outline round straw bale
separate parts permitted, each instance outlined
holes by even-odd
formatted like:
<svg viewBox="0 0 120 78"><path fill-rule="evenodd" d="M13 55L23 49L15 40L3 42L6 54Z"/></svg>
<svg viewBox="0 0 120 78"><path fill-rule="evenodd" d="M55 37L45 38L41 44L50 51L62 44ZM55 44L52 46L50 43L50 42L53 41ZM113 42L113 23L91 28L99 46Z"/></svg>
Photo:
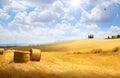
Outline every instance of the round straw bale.
<svg viewBox="0 0 120 78"><path fill-rule="evenodd" d="M30 60L35 61L40 61L41 57L41 50L37 49L30 49Z"/></svg>
<svg viewBox="0 0 120 78"><path fill-rule="evenodd" d="M29 61L30 59L30 53L27 51L15 51L14 54L14 62L19 63L24 63Z"/></svg>
<svg viewBox="0 0 120 78"><path fill-rule="evenodd" d="M117 47L113 49L113 52L120 52L120 47Z"/></svg>
<svg viewBox="0 0 120 78"><path fill-rule="evenodd" d="M3 55L4 53L4 48L0 48L0 55Z"/></svg>
<svg viewBox="0 0 120 78"><path fill-rule="evenodd" d="M93 53L101 53L102 51L102 49L94 49L90 52Z"/></svg>

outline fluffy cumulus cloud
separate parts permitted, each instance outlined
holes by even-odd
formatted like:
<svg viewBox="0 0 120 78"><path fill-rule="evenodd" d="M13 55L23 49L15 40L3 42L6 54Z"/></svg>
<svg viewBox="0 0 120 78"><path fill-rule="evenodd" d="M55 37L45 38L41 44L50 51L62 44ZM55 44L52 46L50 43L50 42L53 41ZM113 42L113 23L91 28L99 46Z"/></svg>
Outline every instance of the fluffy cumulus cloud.
<svg viewBox="0 0 120 78"><path fill-rule="evenodd" d="M0 3L4 5L6 5L10 4L10 1L8 0L0 0Z"/></svg>
<svg viewBox="0 0 120 78"><path fill-rule="evenodd" d="M21 0L20 1L14 0L0 0L0 2L3 6L3 9L6 11L15 11L15 12L19 11L26 10L28 5L24 3L27 3Z"/></svg>
<svg viewBox="0 0 120 78"><path fill-rule="evenodd" d="M28 18L27 17L27 13L25 12L18 12L14 18L15 19L8 24L8 25L10 29L14 30L19 31L23 29L29 29L30 25L30 22Z"/></svg>
<svg viewBox="0 0 120 78"><path fill-rule="evenodd" d="M100 29L98 25L94 23L87 23L89 24L85 23L84 23L80 21L80 23L79 21L76 25L76 27L81 27L92 30L99 30Z"/></svg>
<svg viewBox="0 0 120 78"><path fill-rule="evenodd" d="M80 30L70 24L71 23L66 22L62 22L62 23L56 25L56 29L61 30L63 30L64 31L66 36L70 36L67 34L75 35L79 35L81 33Z"/></svg>
<svg viewBox="0 0 120 78"><path fill-rule="evenodd" d="M45 4L44 7L45 8L35 7L33 11L31 11L28 15L28 13L24 11L25 12L17 12L17 13L14 20L10 23L9 24L10 27L19 26L17 28L21 26L29 27L27 26L30 25L28 26L32 25L31 26L38 24L36 25L48 24L52 23L58 20L58 18L62 18L60 17L64 12L64 10L62 2L58 1L53 1L55 2L51 1L51 6L49 7L48 8ZM45 3L48 4L50 1L45 0L47 1L43 3Z"/></svg>
<svg viewBox="0 0 120 78"><path fill-rule="evenodd" d="M120 26L111 26L107 31L106 33L110 36L115 35L116 35L120 34Z"/></svg>
<svg viewBox="0 0 120 78"><path fill-rule="evenodd" d="M31 21L35 22L46 23L50 23L55 22L59 17L60 19L60 17L64 11L63 5L60 1L56 1L50 6L52 7L47 7L47 8L41 11L39 8L36 8L34 11L29 14L29 16L31 19Z"/></svg>
<svg viewBox="0 0 120 78"><path fill-rule="evenodd" d="M7 14L4 10L0 9L0 20L4 19L8 19L10 16L9 17L8 12Z"/></svg>
<svg viewBox="0 0 120 78"><path fill-rule="evenodd" d="M10 31L6 29L5 30L1 24L0 26L0 35L1 39L0 37L0 43L8 43L10 41L7 39L12 39L12 35Z"/></svg>
<svg viewBox="0 0 120 78"><path fill-rule="evenodd" d="M75 28L69 24L67 23L59 23L61 24L57 24L54 28L50 28L46 27L48 28L40 27L33 27L29 30L31 31L26 31L22 30L18 31L12 31L12 32L1 27L1 29L0 27L2 33L0 33L1 37L5 38L1 40L0 41L2 43L7 41L7 44L8 43L12 42L15 43L13 42L18 42L27 43L25 42L34 43L42 43L53 42L67 40L71 40L82 37L85 38L83 35L86 33L82 34L84 33L80 32L77 28ZM11 40L10 41L10 42L8 41L7 40L8 39L13 39ZM69 32L71 35L72 36L69 36ZM7 34L8 33L10 34Z"/></svg>
<svg viewBox="0 0 120 78"><path fill-rule="evenodd" d="M54 42L58 40L59 40L59 38L63 37L64 33L64 31L63 30L55 29L45 28L35 27L30 29L32 30L28 31L24 31L22 30L18 32L19 31L11 31L7 29L3 28L0 24L0 34L1 38L0 39L0 43L18 43L16 42L23 43L27 43L25 42L30 43L43 43L50 42Z"/></svg>
<svg viewBox="0 0 120 78"><path fill-rule="evenodd" d="M20 11L24 11L28 9L30 8L28 7L34 7L32 8L36 7L44 9L48 9L49 7L53 6L57 9L56 10L60 11L61 9L60 10L61 6L61 2L60 4L61 1L57 0L43 0L45 1L41 0L35 0L37 1L31 0L18 0L20 1L16 0L0 0L0 3L4 5L3 6L4 10L8 11L12 11L16 12Z"/></svg>
<svg viewBox="0 0 120 78"><path fill-rule="evenodd" d="M31 12L29 16L30 17L32 22L36 22L45 23L51 23L58 19L60 15L58 14L60 13L55 13L54 11L50 10L45 10L42 12L38 11L34 10L36 11Z"/></svg>
<svg viewBox="0 0 120 78"><path fill-rule="evenodd" d="M67 21L71 21L75 19L72 15L66 13L66 15L65 13L62 19Z"/></svg>
<svg viewBox="0 0 120 78"><path fill-rule="evenodd" d="M118 26L111 26L109 30L109 31L116 32L120 33L120 27Z"/></svg>
<svg viewBox="0 0 120 78"><path fill-rule="evenodd" d="M81 19L81 21L86 22L91 22L104 23L108 23L113 21L116 17L118 13L118 7L116 3L111 1L105 0L106 1L100 0L89 0L90 5L91 4L94 4L96 6L90 11L92 12L83 11Z"/></svg>
<svg viewBox="0 0 120 78"><path fill-rule="evenodd" d="M120 3L120 0L88 0L87 4L88 3L89 4L96 5L100 5L102 3L106 4L106 3L110 2L108 3Z"/></svg>

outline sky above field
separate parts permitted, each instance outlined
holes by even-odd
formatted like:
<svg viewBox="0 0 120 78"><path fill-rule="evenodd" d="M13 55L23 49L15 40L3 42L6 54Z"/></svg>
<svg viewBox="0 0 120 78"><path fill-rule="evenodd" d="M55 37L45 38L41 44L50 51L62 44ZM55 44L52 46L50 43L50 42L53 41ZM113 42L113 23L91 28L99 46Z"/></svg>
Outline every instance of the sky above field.
<svg viewBox="0 0 120 78"><path fill-rule="evenodd" d="M9 43L28 43L39 44L55 42L71 40L86 39L89 34L93 34L95 38L100 39L102 39L108 36L120 34L120 0L0 0L0 44Z"/></svg>

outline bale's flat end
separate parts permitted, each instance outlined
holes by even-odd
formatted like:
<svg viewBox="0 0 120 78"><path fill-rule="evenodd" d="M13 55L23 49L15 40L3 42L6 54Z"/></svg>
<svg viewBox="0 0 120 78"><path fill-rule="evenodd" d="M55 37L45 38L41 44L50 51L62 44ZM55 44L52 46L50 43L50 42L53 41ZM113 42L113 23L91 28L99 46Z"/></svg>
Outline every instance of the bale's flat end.
<svg viewBox="0 0 120 78"><path fill-rule="evenodd" d="M17 51L15 52L14 53L14 62L17 63L25 63L29 61L30 61L30 53L26 51Z"/></svg>
<svg viewBox="0 0 120 78"><path fill-rule="evenodd" d="M33 61L40 61L41 57L41 50L37 49L30 49L30 60Z"/></svg>

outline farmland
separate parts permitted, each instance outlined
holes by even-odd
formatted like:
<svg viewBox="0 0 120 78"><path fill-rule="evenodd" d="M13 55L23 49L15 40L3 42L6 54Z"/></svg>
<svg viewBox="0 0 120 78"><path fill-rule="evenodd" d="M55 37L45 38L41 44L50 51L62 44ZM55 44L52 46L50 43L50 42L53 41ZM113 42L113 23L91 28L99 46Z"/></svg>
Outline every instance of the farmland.
<svg viewBox="0 0 120 78"><path fill-rule="evenodd" d="M13 47L14 50L29 50L30 48L34 48L41 49L42 51L41 60L39 61L30 61L26 63L14 63L13 58L13 52L5 52L4 55L0 55L0 78L107 78L119 78L120 76L120 52L119 48L117 49L119 50L114 51L114 49L118 47L120 47L120 39L101 40L96 40L92 39L94 40L80 40L65 42L56 43L37 46L27 46L17 47ZM94 49L95 50L101 49L103 50L98 53L95 53L91 51Z"/></svg>

